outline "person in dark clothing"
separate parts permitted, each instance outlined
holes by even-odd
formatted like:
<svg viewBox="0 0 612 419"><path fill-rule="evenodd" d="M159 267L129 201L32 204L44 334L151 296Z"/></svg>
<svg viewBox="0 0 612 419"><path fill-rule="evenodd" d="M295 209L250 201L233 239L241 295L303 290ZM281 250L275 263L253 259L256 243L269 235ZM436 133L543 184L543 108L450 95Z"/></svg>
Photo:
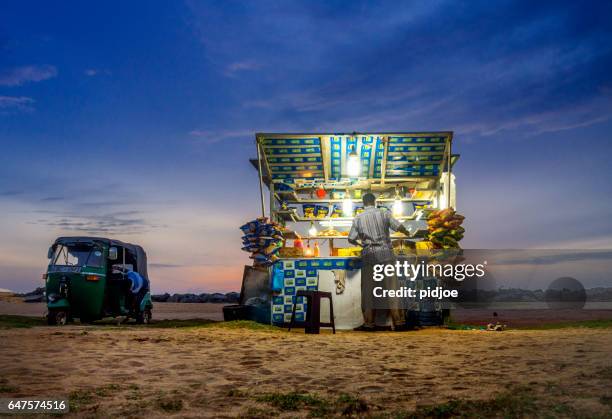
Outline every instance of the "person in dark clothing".
<svg viewBox="0 0 612 419"><path fill-rule="evenodd" d="M364 211L355 217L347 240L352 244L362 246L362 268L361 272L362 310L364 318L364 324L359 330L373 330L375 326L376 310L383 310L390 314L395 329L402 328L405 324L404 311L400 309L397 299L374 298L373 291L375 284L374 277L374 265L381 264L394 264L396 259L391 243L390 230L398 231L410 235L405 227L391 215L389 210L382 208L376 208L376 197L371 193L366 193L363 197ZM382 286L386 289L397 289L397 277L388 277L381 283L375 286Z"/></svg>

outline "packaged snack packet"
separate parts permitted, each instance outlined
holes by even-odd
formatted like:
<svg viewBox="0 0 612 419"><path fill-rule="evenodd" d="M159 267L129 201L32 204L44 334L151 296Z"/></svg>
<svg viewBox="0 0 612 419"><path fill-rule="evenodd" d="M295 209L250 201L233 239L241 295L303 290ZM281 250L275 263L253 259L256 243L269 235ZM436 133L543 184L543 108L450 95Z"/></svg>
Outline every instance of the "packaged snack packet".
<svg viewBox="0 0 612 419"><path fill-rule="evenodd" d="M306 218L314 218L315 216L315 211L316 205L312 204L303 204L303 216Z"/></svg>
<svg viewBox="0 0 612 419"><path fill-rule="evenodd" d="M315 205L315 217L318 218L326 218L329 212L329 207L326 205Z"/></svg>

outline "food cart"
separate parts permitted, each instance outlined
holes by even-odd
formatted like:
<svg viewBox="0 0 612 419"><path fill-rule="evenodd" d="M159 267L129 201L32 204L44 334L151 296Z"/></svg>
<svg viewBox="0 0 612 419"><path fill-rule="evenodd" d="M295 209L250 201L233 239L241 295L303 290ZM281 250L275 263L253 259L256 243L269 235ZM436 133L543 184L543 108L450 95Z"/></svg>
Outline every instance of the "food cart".
<svg viewBox="0 0 612 419"><path fill-rule="evenodd" d="M319 290L332 292L336 327L343 330L361 325L360 249L351 246L346 239L354 217L363 210L361 195L367 192L375 193L378 206L386 206L410 231L410 237L394 232L392 240L398 258L414 256L419 250L421 242L427 234L426 218L430 211L451 207L456 208L454 175L452 169L459 156L452 153L453 132L399 132L395 133L354 133L282 134L256 133L257 158L250 161L258 169L261 200L261 215L279 226L282 237L278 250L265 265L270 275L270 295L268 306L271 324L288 325L295 302L297 322L304 320L306 307L303 300L295 295L298 290ZM418 304L412 309L419 310Z"/></svg>

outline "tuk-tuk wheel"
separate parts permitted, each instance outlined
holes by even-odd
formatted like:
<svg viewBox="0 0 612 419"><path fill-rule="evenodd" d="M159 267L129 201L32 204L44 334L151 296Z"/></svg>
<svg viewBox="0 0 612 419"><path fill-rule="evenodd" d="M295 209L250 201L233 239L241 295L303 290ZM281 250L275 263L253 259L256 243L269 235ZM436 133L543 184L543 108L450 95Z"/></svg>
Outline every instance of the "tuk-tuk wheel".
<svg viewBox="0 0 612 419"><path fill-rule="evenodd" d="M149 324L151 321L152 317L152 313L150 309L145 309L144 311L137 314L136 319L137 324Z"/></svg>
<svg viewBox="0 0 612 419"><path fill-rule="evenodd" d="M66 310L52 310L48 312L47 317L47 321L49 325L59 325L61 326L66 324L68 320L68 314Z"/></svg>

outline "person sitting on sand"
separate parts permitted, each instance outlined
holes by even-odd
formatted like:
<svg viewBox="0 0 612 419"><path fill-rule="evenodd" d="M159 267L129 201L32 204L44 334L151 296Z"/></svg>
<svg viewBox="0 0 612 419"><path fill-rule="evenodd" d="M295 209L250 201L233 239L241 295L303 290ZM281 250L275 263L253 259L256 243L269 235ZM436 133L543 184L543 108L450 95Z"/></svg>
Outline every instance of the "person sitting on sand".
<svg viewBox="0 0 612 419"><path fill-rule="evenodd" d="M363 246L361 255L363 265L361 271L362 310L365 324L356 330L370 331L375 329L375 322L376 310L380 309L390 313L395 331L405 327L405 319L404 312L398 306L397 301L373 297L374 283L374 265L381 264L395 264L395 258L390 237L390 230L398 231L410 235L405 227L391 215L387 209L375 208L376 198L372 193L365 193L362 198L364 206L364 211L355 217L348 238L350 244ZM386 277L383 287L387 289L397 289L397 277Z"/></svg>

